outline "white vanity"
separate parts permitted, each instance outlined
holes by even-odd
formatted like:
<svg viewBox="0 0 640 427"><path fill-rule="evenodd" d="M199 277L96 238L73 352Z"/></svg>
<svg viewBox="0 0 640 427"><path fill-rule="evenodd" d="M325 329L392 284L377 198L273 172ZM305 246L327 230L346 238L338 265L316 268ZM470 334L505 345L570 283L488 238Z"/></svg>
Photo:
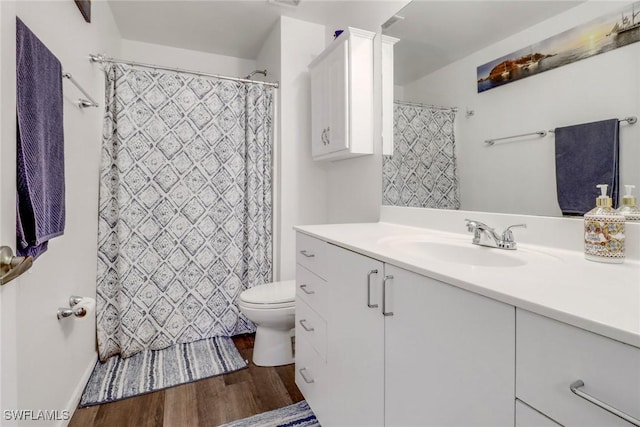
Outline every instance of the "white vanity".
<svg viewBox="0 0 640 427"><path fill-rule="evenodd" d="M616 266L585 261L579 249L581 221L524 216L383 207L381 223L297 226L296 382L323 426L459 426L463 425L514 426L630 426L640 418L640 266L638 259L640 227L629 227L629 258L625 264ZM518 222L527 222L528 229L514 231L519 247L515 252L471 245L472 235L465 233L464 217L473 216L499 229ZM602 408L608 404L628 421Z"/></svg>

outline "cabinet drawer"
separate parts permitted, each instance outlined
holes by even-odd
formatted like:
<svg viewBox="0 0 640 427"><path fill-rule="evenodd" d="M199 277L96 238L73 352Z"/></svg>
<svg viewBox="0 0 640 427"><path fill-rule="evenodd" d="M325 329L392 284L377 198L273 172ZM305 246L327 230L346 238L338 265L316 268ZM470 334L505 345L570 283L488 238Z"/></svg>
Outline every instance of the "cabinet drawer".
<svg viewBox="0 0 640 427"><path fill-rule="evenodd" d="M296 262L322 278L326 278L326 244L327 243L313 237L298 232L296 238Z"/></svg>
<svg viewBox="0 0 640 427"><path fill-rule="evenodd" d="M516 421L515 426L518 427L562 427L561 426L549 418L525 404L518 400L516 400Z"/></svg>
<svg viewBox="0 0 640 427"><path fill-rule="evenodd" d="M585 385L580 390L635 418L640 420L640 349L575 327L518 309L517 314L517 343L516 396L523 401L565 426L629 426L629 423L571 392L568 386L581 379Z"/></svg>
<svg viewBox="0 0 640 427"><path fill-rule="evenodd" d="M327 345L327 332L326 321L313 310L302 300L296 300L296 316L295 329L296 339L302 338L309 342L322 359L326 361Z"/></svg>
<svg viewBox="0 0 640 427"><path fill-rule="evenodd" d="M295 382L321 424L325 423L327 419L329 389L327 378L326 365L315 351L307 340L296 336L295 369Z"/></svg>
<svg viewBox="0 0 640 427"><path fill-rule="evenodd" d="M306 302L309 306L321 316L326 318L328 299L328 293L327 284L324 280L312 273L304 267L297 265L296 268L296 295L297 299L301 299Z"/></svg>

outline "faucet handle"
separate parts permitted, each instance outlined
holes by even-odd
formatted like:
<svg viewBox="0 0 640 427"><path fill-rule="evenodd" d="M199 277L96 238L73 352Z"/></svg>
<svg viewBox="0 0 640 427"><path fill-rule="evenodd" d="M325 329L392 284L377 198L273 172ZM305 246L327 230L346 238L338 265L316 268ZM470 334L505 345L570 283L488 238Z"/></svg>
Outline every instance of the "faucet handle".
<svg viewBox="0 0 640 427"><path fill-rule="evenodd" d="M510 243L514 242L513 233L511 230L512 228L519 227L525 228L528 226L525 224L515 224L508 227L503 231L502 236L502 241L505 243Z"/></svg>
<svg viewBox="0 0 640 427"><path fill-rule="evenodd" d="M473 220L469 219L465 219L467 228L469 232L473 232L475 229L477 225L477 222Z"/></svg>

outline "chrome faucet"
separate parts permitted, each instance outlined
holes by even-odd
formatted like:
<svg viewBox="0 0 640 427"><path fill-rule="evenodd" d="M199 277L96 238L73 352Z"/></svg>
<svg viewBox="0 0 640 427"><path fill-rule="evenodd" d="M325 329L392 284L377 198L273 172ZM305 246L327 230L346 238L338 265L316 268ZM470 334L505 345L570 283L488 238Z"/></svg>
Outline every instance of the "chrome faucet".
<svg viewBox="0 0 640 427"><path fill-rule="evenodd" d="M517 246L513 236L512 228L517 227L521 227L526 228L526 224L517 224L509 226L502 233L500 237L494 229L481 222L469 219L465 219L468 231L474 233L472 243L478 245L510 250L515 250Z"/></svg>

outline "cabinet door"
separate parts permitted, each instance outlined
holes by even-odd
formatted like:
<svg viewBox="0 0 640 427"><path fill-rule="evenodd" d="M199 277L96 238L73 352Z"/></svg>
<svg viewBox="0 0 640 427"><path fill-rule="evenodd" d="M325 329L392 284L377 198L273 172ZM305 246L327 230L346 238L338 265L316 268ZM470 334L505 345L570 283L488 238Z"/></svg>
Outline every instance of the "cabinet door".
<svg viewBox="0 0 640 427"><path fill-rule="evenodd" d="M477 426L512 426L514 421L515 349L515 308L504 304L393 266L385 265L385 274L394 277L386 283L386 310L394 314L385 318L385 426Z"/></svg>
<svg viewBox="0 0 640 427"><path fill-rule="evenodd" d="M326 57L326 63L328 70L327 75L328 79L327 88L329 121L328 122L328 152L333 152L349 149L349 120L348 115L349 111L348 80L348 41L346 40Z"/></svg>
<svg viewBox="0 0 640 427"><path fill-rule="evenodd" d="M310 71L312 120L312 155L315 156L326 154L327 151L326 136L328 126L326 84L326 64L324 61L315 65Z"/></svg>
<svg viewBox="0 0 640 427"><path fill-rule="evenodd" d="M382 426L384 419L384 321L380 310L381 304L381 278L383 271L383 264L378 261L332 245L328 245L328 286L329 298L327 323L328 339L327 367L330 385L329 396L329 421L326 425L335 426ZM369 298L368 281L372 285Z"/></svg>
<svg viewBox="0 0 640 427"><path fill-rule="evenodd" d="M525 404L519 400L516 400L516 421L515 423L516 427L561 427L561 425Z"/></svg>

